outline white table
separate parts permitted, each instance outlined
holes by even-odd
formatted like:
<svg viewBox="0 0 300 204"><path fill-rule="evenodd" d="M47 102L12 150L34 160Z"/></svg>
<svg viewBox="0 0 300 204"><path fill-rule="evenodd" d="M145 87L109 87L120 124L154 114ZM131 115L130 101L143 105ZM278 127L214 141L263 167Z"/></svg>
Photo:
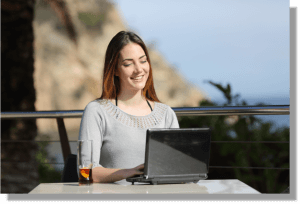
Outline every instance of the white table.
<svg viewBox="0 0 300 204"><path fill-rule="evenodd" d="M41 183L28 194L261 194L251 187L240 181L236 179L231 179L229 180L202 180L197 183L177 184L163 184L155 185L139 183L135 183L133 186L131 182L126 182L126 180L119 181L114 183L105 184L101 183L95 183L90 186L79 186L78 183Z"/></svg>

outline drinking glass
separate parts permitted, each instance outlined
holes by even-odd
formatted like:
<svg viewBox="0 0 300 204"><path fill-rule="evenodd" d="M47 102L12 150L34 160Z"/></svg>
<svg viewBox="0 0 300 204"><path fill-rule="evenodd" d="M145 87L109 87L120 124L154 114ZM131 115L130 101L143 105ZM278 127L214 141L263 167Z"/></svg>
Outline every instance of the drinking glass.
<svg viewBox="0 0 300 204"><path fill-rule="evenodd" d="M77 147L78 155L77 153L78 157L79 177L79 185L89 185L93 183L92 174L92 169L93 165L92 162L93 152L92 150L93 142L92 140L78 140L78 149Z"/></svg>

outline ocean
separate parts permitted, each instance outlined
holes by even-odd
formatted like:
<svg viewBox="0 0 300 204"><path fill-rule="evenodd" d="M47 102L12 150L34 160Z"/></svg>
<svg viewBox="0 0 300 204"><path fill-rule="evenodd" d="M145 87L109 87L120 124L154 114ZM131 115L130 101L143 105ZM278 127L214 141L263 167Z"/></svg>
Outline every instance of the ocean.
<svg viewBox="0 0 300 204"><path fill-rule="evenodd" d="M264 103L264 105L290 105L290 98L288 97L275 97L271 98L241 98L243 99L238 101L240 101L245 100L248 106L256 105L259 103ZM278 128L285 126L289 127L290 125L290 116L288 115L255 115L255 117L259 118L265 122L270 122L274 123L274 126L270 129L273 131L274 131ZM213 101L219 105L221 105L225 103L226 102L224 98L224 100L220 100Z"/></svg>

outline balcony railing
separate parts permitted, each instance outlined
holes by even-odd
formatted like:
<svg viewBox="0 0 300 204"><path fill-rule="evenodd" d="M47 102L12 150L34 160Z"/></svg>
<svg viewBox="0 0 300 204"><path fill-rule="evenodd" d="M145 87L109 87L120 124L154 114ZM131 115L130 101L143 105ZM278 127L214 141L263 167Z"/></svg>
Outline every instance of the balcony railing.
<svg viewBox="0 0 300 204"><path fill-rule="evenodd" d="M172 108L175 112L177 116L200 116L223 115L278 115L290 115L290 105L270 105L268 106L236 106L214 107L180 107ZM69 142L66 129L64 123L64 118L81 118L84 110L70 110L68 111L46 111L24 112L1 112L1 120L10 119L26 119L49 118L56 118L57 122L61 145L64 160L65 162L67 157L71 152ZM283 143L289 143L287 142L280 142ZM243 142L242 140L238 142Z"/></svg>

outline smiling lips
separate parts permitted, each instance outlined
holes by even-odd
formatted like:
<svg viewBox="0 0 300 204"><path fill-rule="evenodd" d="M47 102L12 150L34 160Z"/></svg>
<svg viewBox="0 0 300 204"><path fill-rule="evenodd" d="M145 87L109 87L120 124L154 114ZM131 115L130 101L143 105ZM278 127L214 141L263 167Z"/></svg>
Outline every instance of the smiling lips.
<svg viewBox="0 0 300 204"><path fill-rule="evenodd" d="M140 76L134 78L130 78L134 80L139 80L143 78L144 75Z"/></svg>

